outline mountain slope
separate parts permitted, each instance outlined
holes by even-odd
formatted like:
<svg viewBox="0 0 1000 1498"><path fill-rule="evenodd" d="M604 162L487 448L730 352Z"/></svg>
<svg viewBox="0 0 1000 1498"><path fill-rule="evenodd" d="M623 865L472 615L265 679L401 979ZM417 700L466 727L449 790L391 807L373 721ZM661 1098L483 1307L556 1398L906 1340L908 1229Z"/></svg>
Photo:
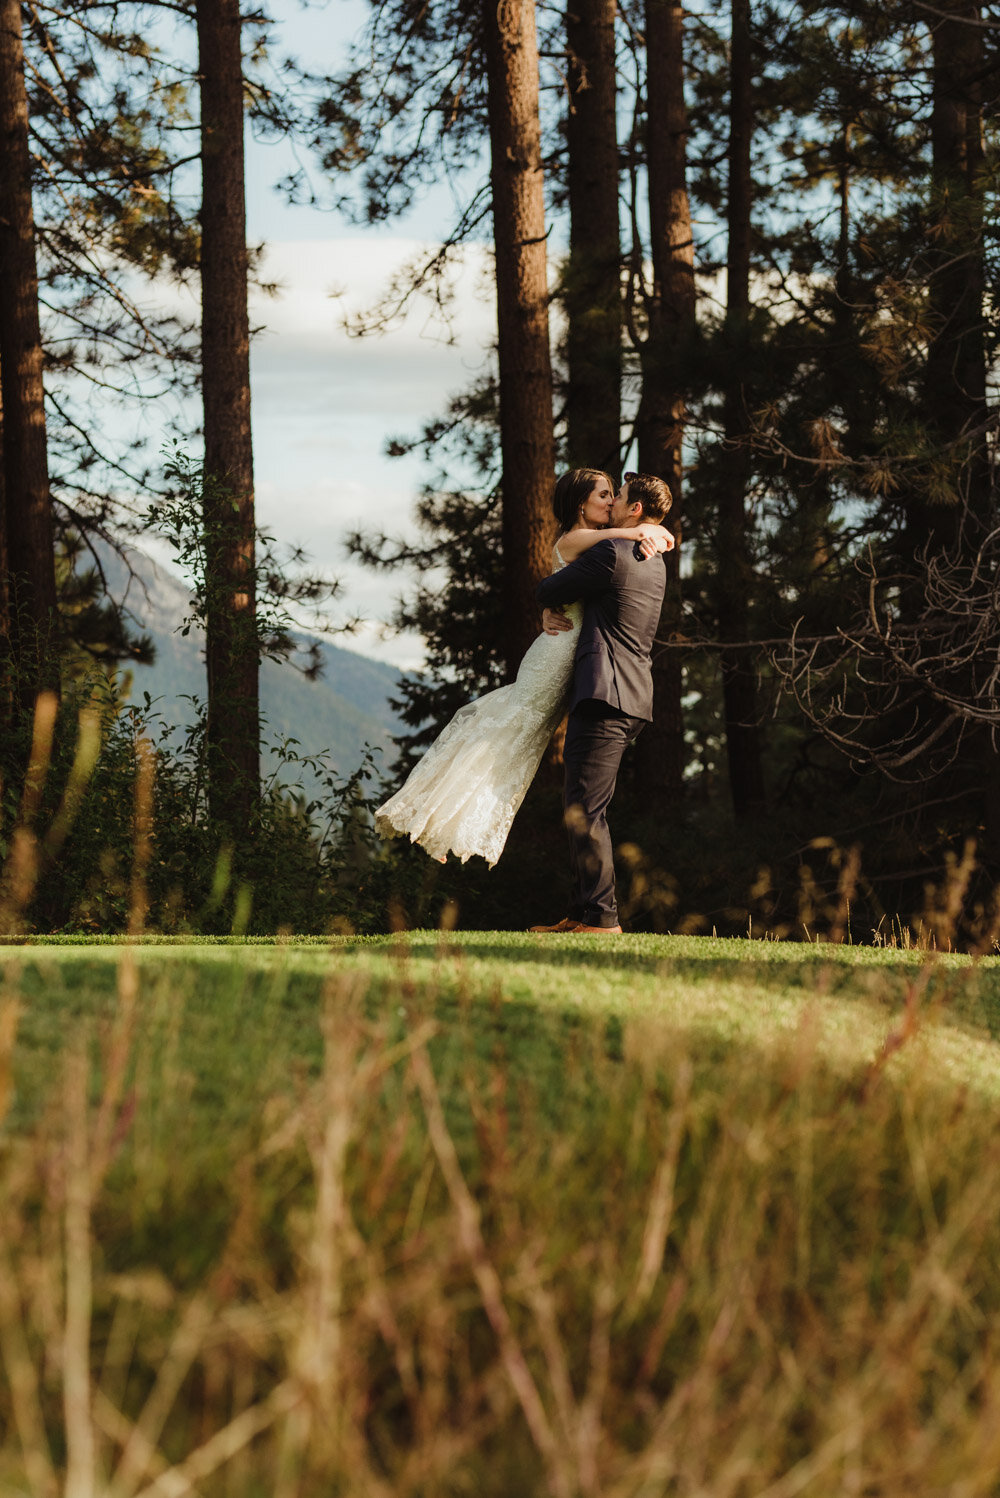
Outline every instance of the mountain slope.
<svg viewBox="0 0 1000 1498"><path fill-rule="evenodd" d="M322 669L317 680L308 679L290 663L263 662L261 674L261 701L265 746L262 768L266 776L276 765L273 744L293 737L306 755L326 755L341 776L349 774L360 764L366 743L379 751L379 766L385 768L393 760L392 738L403 726L389 699L397 693L402 673L396 668L319 639L318 646ZM205 699L203 636L193 628L187 636L180 633L189 605L189 595L182 581L141 551L129 550L128 567L110 550L100 556L112 596L124 598L131 615L153 639L156 655L153 666L132 666L131 700L140 703L148 693L154 711L179 732L195 718L192 698ZM311 792L316 784L307 776L305 788ZM303 636L300 643L312 643L312 638ZM281 778L291 778L287 768Z"/></svg>

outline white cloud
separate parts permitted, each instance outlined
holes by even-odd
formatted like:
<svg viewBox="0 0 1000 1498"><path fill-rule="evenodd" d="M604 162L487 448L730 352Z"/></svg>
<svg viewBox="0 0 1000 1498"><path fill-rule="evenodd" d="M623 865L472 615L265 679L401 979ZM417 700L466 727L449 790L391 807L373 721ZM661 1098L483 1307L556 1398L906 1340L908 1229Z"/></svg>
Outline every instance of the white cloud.
<svg viewBox="0 0 1000 1498"><path fill-rule="evenodd" d="M311 340L321 336L324 329L335 330L347 345L355 343L339 329L341 310L356 314L380 297L394 273L409 262L433 255L438 247L418 240L373 233L356 236L266 243L260 267L261 280L277 282L281 291L276 299L255 295L252 315L283 336L296 334ZM492 331L492 310L477 294L486 260L484 247L471 246L463 253L455 279L455 307L457 325L467 334L489 338ZM430 300L419 295L392 335L403 346L440 342L440 330L435 331Z"/></svg>
<svg viewBox="0 0 1000 1498"><path fill-rule="evenodd" d="M485 254L472 248L456 283L455 344L446 344L426 300L417 299L405 317L387 333L358 340L344 332L343 317L375 302L397 267L426 247L409 240L360 238L276 243L267 248L261 274L282 284L277 298L253 297L252 319L261 329L252 350L253 417L259 523L282 542L303 547L318 568L343 580L343 614L361 612L372 622L351 640L352 647L413 669L422 662L421 642L415 637L384 640L377 625L392 614L394 601L412 579L369 572L348 557L342 541L350 530L367 528L412 537L412 509L423 471L417 458L388 459L383 452L387 437L415 434L482 365L494 333L494 309L481 298Z"/></svg>
<svg viewBox="0 0 1000 1498"><path fill-rule="evenodd" d="M280 284L277 296L252 295L251 322L258 330L251 348L252 411L258 520L282 544L302 547L317 570L342 579L341 617L362 612L371 623L350 639L351 647L411 669L423 662L422 642L416 637L386 639L378 624L391 616L395 599L413 580L404 574L373 574L348 557L343 540L351 530L369 528L412 538L412 511L424 472L420 458L389 459L383 450L389 437L415 435L481 370L495 333L495 308L482 292L489 279L487 254L480 246L468 249L455 283L454 342L448 343L427 298L416 298L406 314L381 336L351 338L343 328L345 313L357 313L375 302L398 267L434 246L381 235L359 235L345 238L280 241L267 246L261 266L262 279ZM196 317L195 290L166 283L156 289L158 308ZM167 410L162 425L148 408L142 424L153 452L161 445ZM195 426L200 414L193 406L188 417Z"/></svg>

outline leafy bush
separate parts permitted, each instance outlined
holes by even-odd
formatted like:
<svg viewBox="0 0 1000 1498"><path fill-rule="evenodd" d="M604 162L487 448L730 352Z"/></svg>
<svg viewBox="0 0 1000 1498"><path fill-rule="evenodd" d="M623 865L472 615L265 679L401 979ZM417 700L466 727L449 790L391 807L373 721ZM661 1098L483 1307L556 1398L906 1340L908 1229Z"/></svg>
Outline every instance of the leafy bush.
<svg viewBox="0 0 1000 1498"><path fill-rule="evenodd" d="M3 745L0 856L5 868L1 914L6 930L107 933L124 931L139 918L147 929L170 932L385 930L387 914L413 880L402 859L381 847L373 832L372 811L379 798L372 756L346 777L317 757L302 757L291 743L279 746L280 770L264 787L257 814L238 850L225 841L210 819L206 793L204 716L195 702L194 723L179 743L148 700L140 707L123 703L105 677L78 683L58 702L44 698L33 717L21 714ZM307 767L321 794L307 798L294 779ZM143 765L149 763L147 808L141 807Z"/></svg>

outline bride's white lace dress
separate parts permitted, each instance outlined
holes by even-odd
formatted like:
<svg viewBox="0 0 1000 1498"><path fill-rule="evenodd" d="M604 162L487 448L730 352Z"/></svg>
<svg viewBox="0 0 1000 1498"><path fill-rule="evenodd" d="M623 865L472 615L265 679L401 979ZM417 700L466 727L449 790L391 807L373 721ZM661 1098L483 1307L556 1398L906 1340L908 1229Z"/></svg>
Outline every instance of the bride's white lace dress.
<svg viewBox="0 0 1000 1498"><path fill-rule="evenodd" d="M582 604L575 603L566 608L574 628L552 635L541 633L525 653L515 681L461 707L411 772L401 789L376 811L375 828L382 837L407 836L440 861L451 851L463 861L476 854L493 866L501 855L513 820L563 712L582 619Z"/></svg>

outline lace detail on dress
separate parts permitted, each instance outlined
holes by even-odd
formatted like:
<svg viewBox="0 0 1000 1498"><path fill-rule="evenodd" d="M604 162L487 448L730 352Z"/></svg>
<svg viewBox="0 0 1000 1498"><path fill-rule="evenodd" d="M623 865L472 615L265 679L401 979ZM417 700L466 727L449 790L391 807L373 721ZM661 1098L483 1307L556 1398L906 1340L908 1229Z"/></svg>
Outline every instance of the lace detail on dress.
<svg viewBox="0 0 1000 1498"><path fill-rule="evenodd" d="M500 856L515 815L536 772L548 742L561 717L571 676L582 617L582 605L576 602L565 609L575 627L555 635L540 634L525 653L515 681L461 707L418 763L400 790L376 811L375 828L382 837L407 836L441 861L452 851L464 862L473 855L483 856L492 868ZM556 546L555 554L560 566L565 565Z"/></svg>

